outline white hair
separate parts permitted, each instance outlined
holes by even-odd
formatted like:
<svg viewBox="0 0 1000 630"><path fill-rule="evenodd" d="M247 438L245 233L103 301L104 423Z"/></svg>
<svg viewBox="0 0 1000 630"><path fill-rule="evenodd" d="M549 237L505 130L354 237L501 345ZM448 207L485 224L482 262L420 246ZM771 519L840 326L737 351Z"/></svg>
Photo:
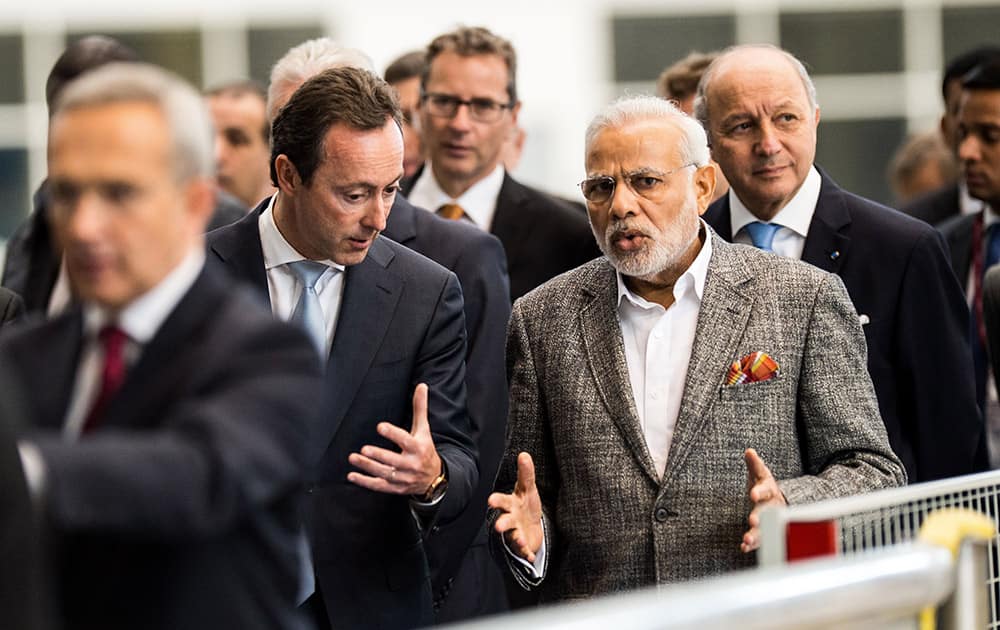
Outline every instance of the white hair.
<svg viewBox="0 0 1000 630"><path fill-rule="evenodd" d="M329 37L320 37L302 43L290 49L272 68L268 90L266 111L268 120L273 122L279 111L287 102L298 87L311 77L330 68L347 66L360 68L376 74L372 60L361 50L341 46Z"/></svg>
<svg viewBox="0 0 1000 630"><path fill-rule="evenodd" d="M777 52L788 61L798 74L805 90L810 108L813 112L818 108L818 104L816 88L803 63L791 53L771 44L748 44L732 46L724 49L706 69L699 82L696 93L694 104L694 116L708 129L709 114L706 96L708 87L723 59L752 50L767 50Z"/></svg>
<svg viewBox="0 0 1000 630"><path fill-rule="evenodd" d="M588 152L592 143L600 132L609 128L620 128L630 123L648 120L661 120L668 121L678 126L682 132L682 140L679 147L682 163L703 166L709 163L710 155L705 131L699 123L676 107L672 102L653 96L644 95L623 97L613 102L593 118L586 130L585 145Z"/></svg>
<svg viewBox="0 0 1000 630"><path fill-rule="evenodd" d="M108 104L131 102L149 103L159 109L166 120L174 149L173 166L178 181L184 182L197 177L210 177L214 174L213 136L211 120L202 97L192 86L175 74L150 64L129 62L108 64L87 73L67 85L54 104L53 121L62 113L72 110Z"/></svg>

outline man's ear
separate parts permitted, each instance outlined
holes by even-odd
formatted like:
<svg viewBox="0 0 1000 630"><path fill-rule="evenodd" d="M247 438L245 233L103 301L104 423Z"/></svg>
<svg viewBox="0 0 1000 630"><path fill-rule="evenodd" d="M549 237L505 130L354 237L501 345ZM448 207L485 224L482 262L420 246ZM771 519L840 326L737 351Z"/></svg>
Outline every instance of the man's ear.
<svg viewBox="0 0 1000 630"><path fill-rule="evenodd" d="M295 166L285 154L279 154L275 159L275 170L277 178L278 189L287 195L294 194L297 188L303 184Z"/></svg>
<svg viewBox="0 0 1000 630"><path fill-rule="evenodd" d="M699 216L703 214L714 199L714 192L716 187L717 171L718 166L711 162L706 165L698 167L694 175L694 183Z"/></svg>

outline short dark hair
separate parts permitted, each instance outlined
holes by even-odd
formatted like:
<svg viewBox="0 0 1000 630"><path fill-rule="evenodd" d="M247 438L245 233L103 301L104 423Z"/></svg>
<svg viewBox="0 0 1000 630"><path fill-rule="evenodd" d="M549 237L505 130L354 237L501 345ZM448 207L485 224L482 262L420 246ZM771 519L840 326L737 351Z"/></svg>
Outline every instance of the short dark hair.
<svg viewBox="0 0 1000 630"><path fill-rule="evenodd" d="M409 52L399 57L389 64L385 71L384 76L385 81L393 85L414 78L419 78L423 75L426 65L426 53L422 50Z"/></svg>
<svg viewBox="0 0 1000 630"><path fill-rule="evenodd" d="M508 70L507 92L512 107L517 101L516 80L516 54L512 45L508 40L495 34L483 27L462 27L454 31L440 35L431 42L426 50L425 65L421 81L421 91L425 90L433 60L442 53L449 51L464 57L483 55L495 55L502 58Z"/></svg>
<svg viewBox="0 0 1000 630"><path fill-rule="evenodd" d="M968 72L962 79L962 86L963 90L996 90L1000 89L1000 54L990 60L978 65Z"/></svg>
<svg viewBox="0 0 1000 630"><path fill-rule="evenodd" d="M992 45L984 45L966 51L952 59L946 66L941 86L942 98L947 102L947 87L953 81L959 81L973 69L977 66L994 58L1000 57L1000 47Z"/></svg>
<svg viewBox="0 0 1000 630"><path fill-rule="evenodd" d="M46 82L46 101L50 114L57 98L67 84L85 73L107 64L115 62L136 62L141 59L134 50L117 40L106 36L98 35L91 35L79 39L69 45L53 65Z"/></svg>
<svg viewBox="0 0 1000 630"><path fill-rule="evenodd" d="M261 131L264 141L269 143L271 127L266 115L267 95L267 90L260 82L250 79L244 79L229 82L218 85L206 90L205 95L208 97L223 97L238 98L248 95L256 97L260 100L265 110L264 121Z"/></svg>
<svg viewBox="0 0 1000 630"><path fill-rule="evenodd" d="M704 53L693 51L685 57L666 68L659 76L656 83L657 96L668 99L681 99L695 94L700 80L704 72L714 59L719 55L719 51Z"/></svg>
<svg viewBox="0 0 1000 630"><path fill-rule="evenodd" d="M281 154L285 154L295 167L304 184L308 186L316 169L322 161L323 142L329 127L341 122L359 131L380 130L390 119L400 126L402 117L394 89L383 80L366 70L348 66L329 68L306 80L293 94L286 105L279 112L272 125L272 145L270 168L272 185L279 186L274 160Z"/></svg>

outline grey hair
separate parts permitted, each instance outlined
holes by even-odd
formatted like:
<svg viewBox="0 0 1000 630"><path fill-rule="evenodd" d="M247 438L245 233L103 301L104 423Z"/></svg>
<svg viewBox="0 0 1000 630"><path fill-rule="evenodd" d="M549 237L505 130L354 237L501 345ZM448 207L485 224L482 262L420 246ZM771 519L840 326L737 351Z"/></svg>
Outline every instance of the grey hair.
<svg viewBox="0 0 1000 630"><path fill-rule="evenodd" d="M197 177L210 177L214 174L213 136L211 120L202 97L191 85L177 75L151 64L129 62L108 64L85 74L65 87L54 103L53 120L64 112L95 106L131 102L148 103L158 108L166 119L173 145L173 167L178 181L185 182Z"/></svg>
<svg viewBox="0 0 1000 630"><path fill-rule="evenodd" d="M287 102L296 89L308 79L325 70L335 67L356 67L376 74L372 60L361 50L341 46L328 36L306 41L290 49L272 68L268 90L266 111L268 121L273 122L279 111Z"/></svg>
<svg viewBox="0 0 1000 630"><path fill-rule="evenodd" d="M708 110L706 93L715 73L723 60L733 55L737 55L748 50L768 50L777 52L789 62L798 74L806 92L811 111L815 111L818 107L816 88L804 65L797 57L785 50L770 44L748 44L731 46L723 50L709 66L705 71L698 85L694 105L694 116L708 129Z"/></svg>
<svg viewBox="0 0 1000 630"><path fill-rule="evenodd" d="M623 97L611 103L592 119L586 130L585 145L588 152L591 145L599 133L608 128L619 128L629 123L647 120L665 120L676 124L682 131L682 141L679 147L682 163L687 164L691 163L700 167L709 164L710 155L705 130L696 120L685 114L671 102L654 96L643 95Z"/></svg>

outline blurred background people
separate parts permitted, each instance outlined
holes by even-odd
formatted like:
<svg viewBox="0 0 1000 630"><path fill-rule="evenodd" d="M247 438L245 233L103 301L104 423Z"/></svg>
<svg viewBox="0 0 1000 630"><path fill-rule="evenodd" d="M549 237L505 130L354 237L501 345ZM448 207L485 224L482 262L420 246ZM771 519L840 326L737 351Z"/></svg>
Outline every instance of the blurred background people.
<svg viewBox="0 0 1000 630"><path fill-rule="evenodd" d="M934 130L911 135L897 150L887 170L887 176L897 204L904 205L923 195L952 184L957 180L958 168L953 154L944 142L939 131Z"/></svg>
<svg viewBox="0 0 1000 630"><path fill-rule="evenodd" d="M425 51L419 50L407 53L397 58L388 65L384 73L384 79L396 90L403 117L402 127L404 142L404 179L411 179L422 165L424 160L422 143L420 138L418 110L420 103L420 82L425 69Z"/></svg>
<svg viewBox="0 0 1000 630"><path fill-rule="evenodd" d="M266 90L256 82L243 80L224 84L213 88L205 93L215 132L216 179L220 188L236 198L248 208L254 208L260 200L273 194L275 190L270 181L269 166L270 149L269 145L270 123L266 117Z"/></svg>

